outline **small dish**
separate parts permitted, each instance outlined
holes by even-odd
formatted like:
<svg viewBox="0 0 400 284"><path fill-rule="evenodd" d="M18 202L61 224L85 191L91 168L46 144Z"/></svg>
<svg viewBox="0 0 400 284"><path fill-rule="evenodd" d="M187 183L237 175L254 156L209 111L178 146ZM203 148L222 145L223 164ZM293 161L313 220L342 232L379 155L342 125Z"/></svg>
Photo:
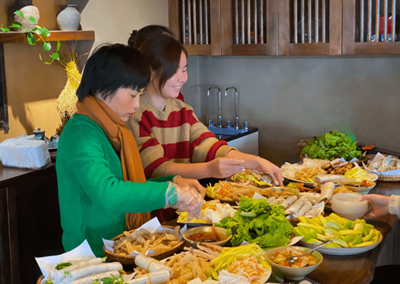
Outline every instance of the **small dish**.
<svg viewBox="0 0 400 284"><path fill-rule="evenodd" d="M286 278L294 280L300 280L304 278L308 274L315 270L319 266L323 260L322 254L317 251L314 251L310 254L314 257L319 261L314 265L302 267L293 267L280 265L274 262L271 258L274 254L285 251L289 248L295 250L300 252L298 253L308 253L311 249L306 247L294 246L289 246L287 247L279 247L271 249L266 252L266 256L268 261L272 267L273 270L277 270L281 272Z"/></svg>
<svg viewBox="0 0 400 284"><path fill-rule="evenodd" d="M232 235L227 236L227 231L225 228L209 226L205 226L201 227L197 227L186 230L182 235L183 239L193 247L196 248L198 244L204 243L217 245L222 246L226 244L232 237Z"/></svg>
<svg viewBox="0 0 400 284"><path fill-rule="evenodd" d="M354 221L358 218L362 218L368 209L368 201L360 201L363 196L359 193L355 192L353 193L338 193L332 196L332 210L340 216Z"/></svg>

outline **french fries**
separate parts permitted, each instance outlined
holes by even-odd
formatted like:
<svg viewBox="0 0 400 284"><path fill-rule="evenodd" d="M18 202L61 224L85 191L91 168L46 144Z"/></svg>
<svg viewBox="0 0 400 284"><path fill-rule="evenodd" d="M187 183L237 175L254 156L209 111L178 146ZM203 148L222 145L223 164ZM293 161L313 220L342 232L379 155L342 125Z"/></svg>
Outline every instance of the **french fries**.
<svg viewBox="0 0 400 284"><path fill-rule="evenodd" d="M128 255L135 251L140 253L145 254L148 249L152 250L158 253L162 253L171 249L179 243L179 231L180 227L177 225L172 233L168 230L159 231L152 233L145 229L144 228L138 229L129 234L126 230L121 238L116 240L113 247L116 254L123 255Z"/></svg>
<svg viewBox="0 0 400 284"><path fill-rule="evenodd" d="M314 167L310 168L305 168L299 171L296 171L295 174L295 179L303 181L309 181L306 179L311 179L315 176L319 174L325 174L326 172L326 171L318 167Z"/></svg>
<svg viewBox="0 0 400 284"><path fill-rule="evenodd" d="M167 259L164 264L172 269L173 273L171 279L165 283L172 284L183 284L188 282L198 277L204 282L207 278L207 277L211 275L211 266L210 262L198 256L194 253L188 252L181 252L183 253L176 254ZM135 268L135 272L137 272L137 275L142 275L147 273L147 271L143 269L139 268Z"/></svg>

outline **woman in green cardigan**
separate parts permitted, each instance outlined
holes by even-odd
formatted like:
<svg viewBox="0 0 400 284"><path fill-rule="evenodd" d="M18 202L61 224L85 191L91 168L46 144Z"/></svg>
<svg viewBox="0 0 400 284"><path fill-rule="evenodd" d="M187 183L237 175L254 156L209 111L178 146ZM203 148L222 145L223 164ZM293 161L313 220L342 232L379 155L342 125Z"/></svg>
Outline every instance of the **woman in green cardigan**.
<svg viewBox="0 0 400 284"><path fill-rule="evenodd" d="M150 219L150 211L162 208L180 208L195 216L199 216L204 200L204 188L195 180L172 176L152 181L146 181L137 147L131 132L124 127L139 105L139 97L149 80L150 70L142 56L136 49L120 44L100 46L87 61L81 83L77 91L78 100L77 113L66 125L60 137L56 165L64 250L68 251L78 246L86 239L97 256L102 256L102 238L109 239L123 232L127 213L127 220L135 221L128 224L128 228L137 227Z"/></svg>

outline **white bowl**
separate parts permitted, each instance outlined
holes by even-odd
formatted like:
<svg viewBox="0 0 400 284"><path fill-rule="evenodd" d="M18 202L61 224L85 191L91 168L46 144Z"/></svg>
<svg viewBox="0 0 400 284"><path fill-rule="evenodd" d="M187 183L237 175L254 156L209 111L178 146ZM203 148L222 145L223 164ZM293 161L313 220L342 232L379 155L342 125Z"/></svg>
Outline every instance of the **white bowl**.
<svg viewBox="0 0 400 284"><path fill-rule="evenodd" d="M363 195L366 194L368 194L370 190L372 190L376 185L376 183L372 181L373 185L367 186L357 185L355 185L360 183L348 183L347 185L345 180L342 181L339 181L338 183L355 192L357 192Z"/></svg>
<svg viewBox="0 0 400 284"><path fill-rule="evenodd" d="M312 266L300 267L295 267L283 266L276 263L271 260L271 256L277 252L286 251L287 247L278 247L269 250L265 253L268 261L274 270L275 269L283 273L286 278L294 280L300 280L304 278L308 274L315 270L319 266L323 260L322 254L317 251L314 251L310 254L315 257L319 260L316 264ZM290 247L305 253L312 249L304 247L296 246L290 246Z"/></svg>
<svg viewBox="0 0 400 284"><path fill-rule="evenodd" d="M212 244L216 245L223 246L232 238L232 235L227 236L227 231L225 228L209 226L204 226L202 227L197 227L186 230L182 235L183 239L193 247L196 248L198 244L204 244L202 243ZM215 234L216 231L222 240L218 241L205 241L207 242L193 240L190 238L194 235L201 234L211 234L209 233Z"/></svg>
<svg viewBox="0 0 400 284"><path fill-rule="evenodd" d="M342 217L346 218L350 220L354 220L358 218L362 218L368 209L368 201L360 201L363 196L359 193L353 192L355 193L338 193L332 196L332 210L337 214Z"/></svg>

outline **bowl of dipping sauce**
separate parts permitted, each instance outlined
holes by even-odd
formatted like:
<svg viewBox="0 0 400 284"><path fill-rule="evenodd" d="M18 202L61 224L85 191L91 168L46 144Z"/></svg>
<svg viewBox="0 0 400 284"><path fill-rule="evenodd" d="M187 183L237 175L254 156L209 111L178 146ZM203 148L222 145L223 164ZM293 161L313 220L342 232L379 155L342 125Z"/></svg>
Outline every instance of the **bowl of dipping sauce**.
<svg viewBox="0 0 400 284"><path fill-rule="evenodd" d="M182 235L183 239L193 247L196 248L198 244L202 244L204 243L217 245L222 246L226 244L232 237L232 235L227 236L227 230L223 228L219 227L207 226L203 226L201 227L197 227L186 230Z"/></svg>

